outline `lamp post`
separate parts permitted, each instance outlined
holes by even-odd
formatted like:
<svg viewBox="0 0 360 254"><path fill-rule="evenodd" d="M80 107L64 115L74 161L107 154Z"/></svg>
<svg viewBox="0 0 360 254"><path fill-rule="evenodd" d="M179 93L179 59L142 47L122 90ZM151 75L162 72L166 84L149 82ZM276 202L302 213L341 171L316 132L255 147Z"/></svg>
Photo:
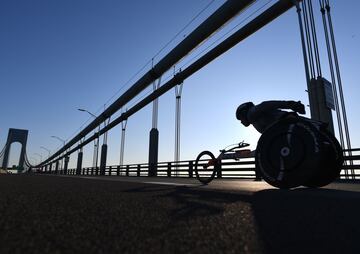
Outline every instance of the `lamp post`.
<svg viewBox="0 0 360 254"><path fill-rule="evenodd" d="M37 159L33 157L28 157L35 162L35 165L39 164L38 163Z"/></svg>
<svg viewBox="0 0 360 254"><path fill-rule="evenodd" d="M40 157L40 164L42 161L42 155L38 153L34 153L34 155L36 155Z"/></svg>
<svg viewBox="0 0 360 254"><path fill-rule="evenodd" d="M97 168L98 162L98 158L99 142L99 136L97 136L97 137L94 141L94 150L93 163L93 167ZM97 117L96 115L85 109L78 109L79 111L88 113L90 115L96 119ZM99 125L98 130L98 134L100 131L101 126Z"/></svg>
<svg viewBox="0 0 360 254"><path fill-rule="evenodd" d="M82 112L86 112L92 116L92 117L96 118L96 115L92 113L85 109L77 109Z"/></svg>
<svg viewBox="0 0 360 254"><path fill-rule="evenodd" d="M60 138L57 136L50 136L53 138L57 139L62 142L63 142L64 147L66 142L64 139Z"/></svg>
<svg viewBox="0 0 360 254"><path fill-rule="evenodd" d="M51 136L51 137L56 139L63 143L63 146L65 146L66 140L63 139L57 136L53 136L55 135ZM65 159L64 157L62 161L61 159L61 163L60 168L63 169L63 164L64 166L63 161Z"/></svg>
<svg viewBox="0 0 360 254"><path fill-rule="evenodd" d="M46 148L47 147L40 146L40 148L48 152L48 159L50 156L51 152L52 151Z"/></svg>

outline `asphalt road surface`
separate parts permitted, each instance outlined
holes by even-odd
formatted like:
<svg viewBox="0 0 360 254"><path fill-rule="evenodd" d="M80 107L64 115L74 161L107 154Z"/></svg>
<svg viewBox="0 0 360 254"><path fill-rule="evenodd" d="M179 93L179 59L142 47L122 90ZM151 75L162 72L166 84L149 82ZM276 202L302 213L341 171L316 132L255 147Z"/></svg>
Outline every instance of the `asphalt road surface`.
<svg viewBox="0 0 360 254"><path fill-rule="evenodd" d="M241 180L217 180L207 186L203 186L193 179L156 178L142 177L85 177L30 175L0 175L0 253L201 253L360 253L360 183L336 183L320 189L299 188L287 191L275 189L265 183Z"/></svg>

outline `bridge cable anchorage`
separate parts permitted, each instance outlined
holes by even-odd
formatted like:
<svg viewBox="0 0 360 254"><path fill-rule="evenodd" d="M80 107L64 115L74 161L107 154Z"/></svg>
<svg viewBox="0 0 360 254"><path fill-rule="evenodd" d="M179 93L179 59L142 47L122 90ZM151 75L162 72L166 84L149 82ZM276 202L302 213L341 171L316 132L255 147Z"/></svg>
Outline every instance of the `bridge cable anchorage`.
<svg viewBox="0 0 360 254"><path fill-rule="evenodd" d="M349 154L351 157L351 146L350 135L348 125L347 115L346 110L345 101L343 93L342 82L339 64L334 32L332 19L330 11L331 9L329 0L325 0L325 7L327 15L327 19L329 28L332 47L335 66L337 79L338 81L339 92L341 104L343 120L344 123L345 133L347 144L347 149L350 149ZM350 165L353 165L353 160L349 160ZM352 172L353 177L354 179L354 172Z"/></svg>

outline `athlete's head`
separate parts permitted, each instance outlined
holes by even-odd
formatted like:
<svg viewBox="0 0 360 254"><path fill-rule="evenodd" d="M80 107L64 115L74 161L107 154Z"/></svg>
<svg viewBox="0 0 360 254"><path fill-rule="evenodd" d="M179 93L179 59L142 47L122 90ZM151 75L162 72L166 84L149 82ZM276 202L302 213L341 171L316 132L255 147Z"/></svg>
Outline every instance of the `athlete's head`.
<svg viewBox="0 0 360 254"><path fill-rule="evenodd" d="M241 121L242 124L247 127L248 125L249 127L250 123L247 116L249 109L255 105L251 102L247 102L245 103L244 103L239 106L238 107L236 111L236 118Z"/></svg>

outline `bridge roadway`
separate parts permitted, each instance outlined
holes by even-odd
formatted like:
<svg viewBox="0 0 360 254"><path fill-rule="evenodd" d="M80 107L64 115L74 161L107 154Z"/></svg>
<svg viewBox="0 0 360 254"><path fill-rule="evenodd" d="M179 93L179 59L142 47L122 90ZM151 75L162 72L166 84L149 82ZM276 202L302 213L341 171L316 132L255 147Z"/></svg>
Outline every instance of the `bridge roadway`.
<svg viewBox="0 0 360 254"><path fill-rule="evenodd" d="M360 183L336 183L320 189L310 189L300 188L288 191L275 189L265 183L242 180L217 180L207 186L202 186L192 179L133 177L86 177L35 175L0 175L0 253L159 253L360 253Z"/></svg>

